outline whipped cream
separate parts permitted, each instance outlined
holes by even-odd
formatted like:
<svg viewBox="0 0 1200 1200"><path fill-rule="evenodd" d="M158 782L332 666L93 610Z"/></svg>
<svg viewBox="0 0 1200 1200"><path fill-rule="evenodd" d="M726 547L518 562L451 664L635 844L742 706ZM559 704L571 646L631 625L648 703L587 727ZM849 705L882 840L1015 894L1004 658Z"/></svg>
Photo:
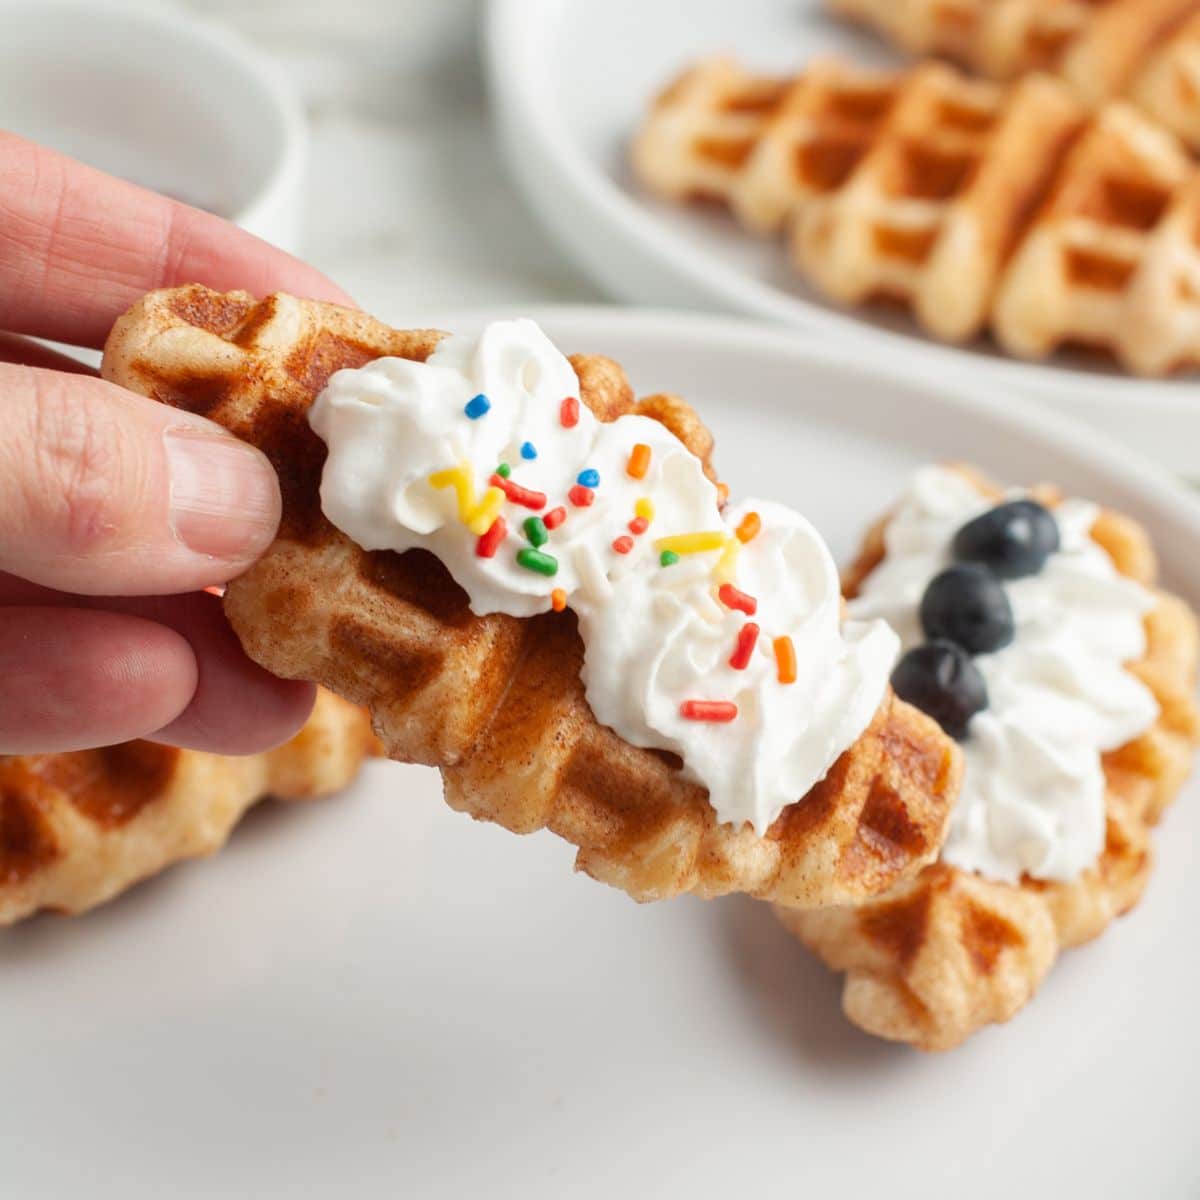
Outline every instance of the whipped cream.
<svg viewBox="0 0 1200 1200"><path fill-rule="evenodd" d="M1062 543L1038 574L1005 583L1017 626L1014 641L997 652L974 658L988 685L989 707L974 717L962 747L965 757L964 784L941 857L950 864L1001 881L1017 882L1023 874L1042 880L1070 881L1095 862L1105 842L1105 780L1100 755L1144 733L1157 717L1158 706L1149 690L1124 668L1145 652L1144 616L1154 605L1154 597L1141 585L1120 575L1103 549L1089 535L1099 510L1090 504L1070 499L1053 510ZM958 528L994 505L958 472L939 466L920 469L885 530L886 557L865 581L848 611L858 619L883 618L897 631L906 650L924 641L918 607L929 581L952 562L951 543Z"/></svg>
<svg viewBox="0 0 1200 1200"><path fill-rule="evenodd" d="M664 425L634 414L603 424L579 400L579 382L571 365L533 322L491 323L478 338L446 337L425 364L387 357L334 375L311 409L310 423L329 448L321 486L322 511L334 525L366 550L425 548L437 555L468 595L472 611L526 617L567 605L577 613L585 650L583 680L594 715L633 745L676 752L687 776L706 787L719 820L765 832L785 806L803 797L868 726L883 697L899 644L882 621L841 623L838 574L824 541L800 515L778 504L751 500L725 512L700 462ZM524 523L534 516L551 528L535 547ZM500 463L510 468L505 480L494 479ZM756 602L756 612L745 613L743 596Z"/></svg>

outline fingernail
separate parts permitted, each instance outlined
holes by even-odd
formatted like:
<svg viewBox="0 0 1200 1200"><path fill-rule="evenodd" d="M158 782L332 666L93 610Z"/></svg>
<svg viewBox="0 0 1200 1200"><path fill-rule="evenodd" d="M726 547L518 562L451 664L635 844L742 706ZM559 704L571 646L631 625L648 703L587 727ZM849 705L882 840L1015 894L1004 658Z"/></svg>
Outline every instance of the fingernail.
<svg viewBox="0 0 1200 1200"><path fill-rule="evenodd" d="M277 479L266 458L256 449L230 436L192 427L175 427L166 430L165 441L170 477L169 515L174 534L194 553L217 558L240 559L259 555L272 540L278 523L280 504Z"/></svg>

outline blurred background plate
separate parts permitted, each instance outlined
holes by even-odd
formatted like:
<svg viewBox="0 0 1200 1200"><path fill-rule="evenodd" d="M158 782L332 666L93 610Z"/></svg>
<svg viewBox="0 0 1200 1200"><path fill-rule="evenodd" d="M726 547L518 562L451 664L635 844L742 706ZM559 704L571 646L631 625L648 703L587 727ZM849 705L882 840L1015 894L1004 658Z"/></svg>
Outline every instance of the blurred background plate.
<svg viewBox="0 0 1200 1200"><path fill-rule="evenodd" d="M289 251L298 248L308 134L299 97L277 64L231 30L167 4L122 3L111 0L0 0L0 127L53 148L103 170L220 215Z"/></svg>
<svg viewBox="0 0 1200 1200"><path fill-rule="evenodd" d="M817 54L837 52L877 64L890 58L879 42L824 15L820 0L690 0L685 6L674 0L491 0L485 27L485 52L496 119L508 165L526 198L568 253L615 297L631 303L713 308L788 322L848 347L870 343L894 356L909 356L933 370L967 377L1080 418L1191 478L1200 478L1200 383L1195 376L1144 383L1085 357L1061 355L1044 365L1005 358L984 341L965 349L938 345L902 315L842 311L822 300L797 277L778 243L747 235L725 213L684 208L652 199L635 185L627 164L628 140L654 95L687 63L719 52L733 53L752 69L792 73Z"/></svg>
<svg viewBox="0 0 1200 1200"><path fill-rule="evenodd" d="M1193 782L1158 834L1159 865L1142 906L1093 945L1066 955L1026 1013L940 1058L875 1041L843 1022L837 982L750 899L637 906L621 894L570 873L571 849L549 835L520 839L448 811L433 770L374 762L346 797L254 813L215 861L171 871L85 919L42 918L0 935L0 1073L8 1099L1 1136L4 1197L182 1198L522 1196L522 1200L809 1195L1013 1200L1014 1196L1195 1198L1200 1189L1193 1125L1200 1089L1194 914L1200 903L1193 848L1200 836L1200 786ZM736 494L752 489L806 510L845 559L867 523L896 495L913 467L930 458L973 458L1003 481L1051 480L1134 514L1151 528L1175 586L1200 603L1200 503L1116 447L1049 416L1014 410L998 394L912 373L898 363L853 362L794 334L716 318L562 309L539 316L563 349L608 353L626 365L639 392L671 388L693 400L718 437L717 461ZM480 318L423 313L425 321L465 330Z"/></svg>

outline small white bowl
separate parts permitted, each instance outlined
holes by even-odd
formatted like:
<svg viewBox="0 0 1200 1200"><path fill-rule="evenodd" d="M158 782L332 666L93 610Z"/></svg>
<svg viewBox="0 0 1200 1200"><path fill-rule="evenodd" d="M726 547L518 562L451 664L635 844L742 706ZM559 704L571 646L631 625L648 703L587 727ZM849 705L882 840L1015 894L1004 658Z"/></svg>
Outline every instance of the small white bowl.
<svg viewBox="0 0 1200 1200"><path fill-rule="evenodd" d="M114 174L219 214L284 249L294 252L299 238L303 179L307 152L307 130L299 98L277 66L221 26L170 10L152 12L79 0L0 0L0 126Z"/></svg>

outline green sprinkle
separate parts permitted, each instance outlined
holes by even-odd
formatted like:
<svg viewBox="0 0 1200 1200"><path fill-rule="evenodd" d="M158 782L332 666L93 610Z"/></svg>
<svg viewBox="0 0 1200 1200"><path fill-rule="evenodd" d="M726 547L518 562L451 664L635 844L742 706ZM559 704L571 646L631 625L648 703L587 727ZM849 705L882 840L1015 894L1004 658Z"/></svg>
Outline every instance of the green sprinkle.
<svg viewBox="0 0 1200 1200"><path fill-rule="evenodd" d="M680 557L676 552L669 550L664 550L660 556L660 565L664 567L672 565L680 561Z"/></svg>
<svg viewBox="0 0 1200 1200"><path fill-rule="evenodd" d="M495 473L501 477L506 479L510 477L511 473L511 468L509 464L505 462L501 462L498 466Z"/></svg>
<svg viewBox="0 0 1200 1200"><path fill-rule="evenodd" d="M517 551L516 558L518 564L525 568L545 576L554 576L558 569L558 561L552 556L536 549L524 548Z"/></svg>
<svg viewBox="0 0 1200 1200"><path fill-rule="evenodd" d="M543 520L536 516L531 516L524 521L523 526L526 537L534 547L539 548L549 540L549 535Z"/></svg>

